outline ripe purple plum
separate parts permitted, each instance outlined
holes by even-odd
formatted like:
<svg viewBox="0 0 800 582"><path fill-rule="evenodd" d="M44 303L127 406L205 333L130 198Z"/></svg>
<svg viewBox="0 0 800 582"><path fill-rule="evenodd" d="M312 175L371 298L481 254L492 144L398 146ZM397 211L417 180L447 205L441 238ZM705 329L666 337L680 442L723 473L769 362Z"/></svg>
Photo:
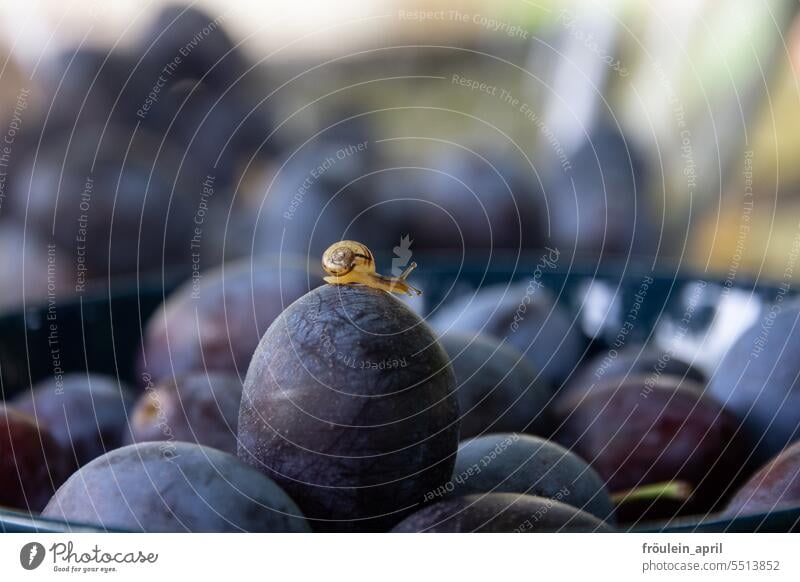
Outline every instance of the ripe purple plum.
<svg viewBox="0 0 800 582"><path fill-rule="evenodd" d="M41 511L55 490L69 474L70 466L67 455L46 428L39 426L32 417L7 406L0 405L0 505L35 512Z"/></svg>
<svg viewBox="0 0 800 582"><path fill-rule="evenodd" d="M360 531L386 531L410 512L426 493L448 480L452 474L458 442L458 409L453 372L448 359L429 327L406 305L386 292L360 285L325 285L307 294L286 309L267 331L256 351L246 377L239 419L239 457L279 483L296 501L316 530Z"/></svg>
<svg viewBox="0 0 800 582"><path fill-rule="evenodd" d="M442 336L439 341L450 357L456 378L457 388L456 392L461 413L460 434L462 439L476 436L489 432L528 432L539 435L548 435L552 425L548 408L552 393L550 386L543 380L538 378L531 364L518 350L508 345L502 345L490 336L452 332Z"/></svg>
<svg viewBox="0 0 800 582"><path fill-rule="evenodd" d="M320 281L312 268L310 274L305 260L287 256L274 256L242 261L226 265L191 280L171 295L164 304L150 319L145 330L144 351L139 363L141 374L156 382L197 372L226 372L243 377L262 334L283 309Z"/></svg>
<svg viewBox="0 0 800 582"><path fill-rule="evenodd" d="M744 484L728 502L723 513L732 517L743 514L768 512L792 506L800 505L800 443L796 443L783 451L763 467Z"/></svg>
<svg viewBox="0 0 800 582"><path fill-rule="evenodd" d="M660 377L639 376L597 386L591 390L576 393L559 404L558 412L562 423L556 439L585 459L600 475L613 494L650 484L677 481L689 484L694 490L691 507L705 511L715 506L736 475L740 466L741 442L737 435L738 424L733 416L718 402L703 391L702 387L691 381L668 376Z"/></svg>
<svg viewBox="0 0 800 582"><path fill-rule="evenodd" d="M491 493L483 495L471 495L452 498L425 507L399 523L392 531L399 533L527 533L582 532L610 532L614 529L592 515L557 500L534 496L505 493Z"/></svg>
<svg viewBox="0 0 800 582"><path fill-rule="evenodd" d="M442 334L455 332L490 335L515 347L526 356L542 379L555 388L559 387L577 365L583 353L585 341L577 326L566 311L556 303L550 293L534 284L524 282L509 286L497 285L481 289L473 295L465 296L447 305L436 314L432 321L433 327Z"/></svg>
<svg viewBox="0 0 800 582"><path fill-rule="evenodd" d="M569 390L586 388L592 385L622 379L626 377L651 375L656 376L675 376L689 379L704 386L707 380L706 375L696 367L668 353L648 348L641 350L637 348L628 348L612 356L615 352L602 353L581 366L577 373L568 386Z"/></svg>
<svg viewBox="0 0 800 582"><path fill-rule="evenodd" d="M237 450L237 423L243 385L237 376L229 374L210 373L192 375L167 381L151 388L138 399L132 414L130 428L132 442L158 441L171 438L180 441L193 442L222 450L235 455Z"/></svg>
<svg viewBox="0 0 800 582"><path fill-rule="evenodd" d="M549 498L555 498L607 521L613 521L614 508L603 481L595 471L582 459L554 442L532 436L511 433L487 435L465 441L460 444L453 476L453 495L461 495L503 492L534 495Z"/></svg>
<svg viewBox="0 0 800 582"><path fill-rule="evenodd" d="M153 532L308 532L309 528L300 511L292 501L275 483L229 454L212 448L190 443L161 441L130 445L117 449L98 458L78 470L60 487L43 511L43 516L81 523L92 523L108 529Z"/></svg>
<svg viewBox="0 0 800 582"><path fill-rule="evenodd" d="M107 451L122 446L129 411L133 404L133 396L126 386L113 378L97 374L71 373L59 379L51 378L40 382L11 401L14 407L34 417L39 424L45 426L75 464L76 468L88 462Z"/></svg>
<svg viewBox="0 0 800 582"><path fill-rule="evenodd" d="M795 356L800 344L800 302L796 301L775 308L768 308L762 318L743 334L728 351L711 380L710 389L712 394L738 416L754 445L745 456L752 456L751 462L757 466L764 464L800 437L800 359Z"/></svg>

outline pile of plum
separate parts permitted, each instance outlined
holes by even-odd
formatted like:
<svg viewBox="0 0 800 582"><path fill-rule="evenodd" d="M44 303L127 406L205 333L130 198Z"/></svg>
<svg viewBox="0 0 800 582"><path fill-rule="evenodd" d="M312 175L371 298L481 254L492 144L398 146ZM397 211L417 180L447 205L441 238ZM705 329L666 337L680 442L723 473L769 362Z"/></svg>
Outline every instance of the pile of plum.
<svg viewBox="0 0 800 582"><path fill-rule="evenodd" d="M47 517L114 530L183 531L604 532L683 515L739 515L772 511L800 503L800 444L796 443L800 415L798 305L786 302L765 336L760 322L738 339L710 381L696 367L642 345L586 359L586 341L544 288L531 294L523 283L485 288L448 304L424 321L407 303L386 292L361 285L319 285L318 275L284 259L278 264L263 259L225 267L177 290L148 321L139 356L139 388L96 374L72 374L37 384L0 407L0 505Z"/></svg>

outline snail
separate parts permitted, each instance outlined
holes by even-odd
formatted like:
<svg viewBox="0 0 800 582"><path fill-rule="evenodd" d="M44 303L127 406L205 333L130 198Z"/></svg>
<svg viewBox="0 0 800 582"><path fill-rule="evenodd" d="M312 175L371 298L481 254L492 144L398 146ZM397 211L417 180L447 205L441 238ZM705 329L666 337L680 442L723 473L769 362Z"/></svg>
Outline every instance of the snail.
<svg viewBox="0 0 800 582"><path fill-rule="evenodd" d="M414 262L410 263L399 277L389 277L381 275L376 272L375 260L371 251L364 245L355 241L345 240L332 244L323 254L322 263L323 269L331 276L323 277L327 283L336 285L351 284L363 284L373 288L395 293L415 294L420 295L421 291L408 284L406 278L418 265Z"/></svg>

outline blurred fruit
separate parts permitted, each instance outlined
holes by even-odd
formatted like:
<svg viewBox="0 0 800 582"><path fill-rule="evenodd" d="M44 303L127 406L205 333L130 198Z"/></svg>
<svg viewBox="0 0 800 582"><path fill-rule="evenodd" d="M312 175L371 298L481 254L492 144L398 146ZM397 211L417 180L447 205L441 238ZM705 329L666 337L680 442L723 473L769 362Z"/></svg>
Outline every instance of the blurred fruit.
<svg viewBox="0 0 800 582"><path fill-rule="evenodd" d="M404 517L425 494L447 481L452 472L458 440L458 411L453 373L446 355L427 325L401 302L386 292L359 285L326 285L312 291L287 308L264 334L247 373L239 419L239 457L277 481L296 501L316 529L347 531L358 530L385 531Z"/></svg>
<svg viewBox="0 0 800 582"><path fill-rule="evenodd" d="M167 6L137 40L111 48L77 47L41 63L43 101L50 106L41 112L35 111L15 147L9 194L9 209L16 220L45 240L53 239L72 258L70 267L80 263L88 280L161 271L190 274L197 265L206 268L243 253L238 243L225 246L225 231L246 229L232 195L247 166L261 165L273 153L270 116L262 99L263 77L261 67L252 66L239 48L227 35L221 21L193 7Z"/></svg>
<svg viewBox="0 0 800 582"><path fill-rule="evenodd" d="M33 418L4 405L0 405L0 505L35 512L41 511L57 487L59 487L69 473L70 465L66 452L58 444L46 428L38 426Z"/></svg>
<svg viewBox="0 0 800 582"><path fill-rule="evenodd" d="M253 221L249 242L257 254L296 255L316 262L328 246L335 241L345 239L367 240L354 228L349 228L357 213L357 207L349 196L336 196L338 189L326 189L323 168L327 163L324 157L314 159L304 156L288 168L282 168L276 177L270 176L261 186L261 190L253 194ZM317 180L314 175L321 176Z"/></svg>
<svg viewBox="0 0 800 582"><path fill-rule="evenodd" d="M213 16L194 6L176 4L163 7L142 33L137 41L134 51L141 55L140 68L153 77L152 82L157 80L164 67L173 63L178 56L179 60L167 79L176 82L187 79L200 79L217 93L232 89L247 71L248 64L240 48L228 35L223 25L224 18Z"/></svg>
<svg viewBox="0 0 800 582"><path fill-rule="evenodd" d="M645 348L631 347L621 351L612 351L600 354L586 363L581 365L567 386L569 391L587 389L593 385L623 380L627 377L644 376L674 376L679 379L684 378L695 382L701 385L706 385L706 377L699 369L667 352Z"/></svg>
<svg viewBox="0 0 800 582"><path fill-rule="evenodd" d="M0 311L15 311L21 309L23 305L28 307L44 305L47 301L48 293L58 296L71 293L74 288L71 266L67 264L67 254L57 248L48 246L46 240L42 239L33 232L26 232L22 228L8 220L0 221L0 247L3 251L0 255Z"/></svg>
<svg viewBox="0 0 800 582"><path fill-rule="evenodd" d="M535 371L527 360L514 348L506 344L501 344L489 336L452 332L441 336L440 343L450 356L457 383L456 394L461 412L460 433L462 439L490 432L522 431L542 435L548 435L552 426L547 408L553 392L543 380L537 379Z"/></svg>
<svg viewBox="0 0 800 582"><path fill-rule="evenodd" d="M82 523L92 523L104 528L151 532L278 532L309 531L308 526L295 504L277 485L233 456L211 448L188 443L162 441L131 445L110 452L85 465L60 487L43 512L43 516Z"/></svg>
<svg viewBox="0 0 800 582"><path fill-rule="evenodd" d="M98 456L121 445L127 424L127 416L133 405L134 399L127 387L115 379L97 374L71 373L57 379L51 378L35 384L32 388L18 395L11 403L15 408L34 417L39 424L46 427L65 452L65 456L77 466L83 465Z"/></svg>
<svg viewBox="0 0 800 582"><path fill-rule="evenodd" d="M695 491L690 504L685 509L708 510L715 506L730 486L741 465L741 444L736 434L737 422L714 398L704 394L702 387L689 380L681 381L674 377L659 377L637 376L621 381L599 385L590 391L578 392L560 402L558 412L562 421L557 440L586 460L606 482L610 491L614 493L653 483L680 481L688 483Z"/></svg>
<svg viewBox="0 0 800 582"><path fill-rule="evenodd" d="M474 294L460 298L446 305L433 317L432 324L440 333L465 332L488 334L499 340L504 340L521 351L530 361L541 377L553 387L558 387L578 363L584 350L584 339L566 311L555 303L549 292L541 288L533 280L509 286L497 285L481 289Z"/></svg>
<svg viewBox="0 0 800 582"><path fill-rule="evenodd" d="M163 88L157 100L143 116L141 122L144 126L162 134L169 146L180 151L183 164L201 169L204 175L212 175L215 179L217 196L230 199L246 166L263 164L274 154L275 138L271 136L269 115L254 97L258 93L244 94L245 82L220 92L199 77L175 81ZM160 75L156 71L149 86L155 85ZM148 102L146 96L138 106Z"/></svg>
<svg viewBox="0 0 800 582"><path fill-rule="evenodd" d="M187 180L179 179L176 168L180 167L178 153L162 145L159 136L142 130L97 125L78 127L72 132L56 136L19 159L8 202L8 213L36 235L55 244L73 271L82 268L84 279L105 281L107 277L173 269L190 273L192 254L191 245L201 194L201 180L197 180L193 170L186 169Z"/></svg>
<svg viewBox="0 0 800 582"><path fill-rule="evenodd" d="M381 222L390 225L397 237L408 232L419 250L449 250L468 254L470 260L482 263L490 259L490 252L507 251L515 252L544 246L546 229L543 194L534 170L523 165L518 152L499 145L474 144L471 151L454 147L443 151L439 148L433 151L421 146L409 160L394 164L379 176L380 186L374 190L380 205L376 210Z"/></svg>
<svg viewBox="0 0 800 582"><path fill-rule="evenodd" d="M318 284L319 279L313 268L308 272L307 263L294 257L277 257L265 257L228 264L210 272L198 274L171 295L162 307L153 314L146 327L144 338L144 355L139 364L141 372L156 382L197 372L225 372L243 376L262 334L283 309L308 290Z"/></svg>
<svg viewBox="0 0 800 582"><path fill-rule="evenodd" d="M101 125L132 127L136 124L136 110L142 106L154 82L142 79L136 67L136 60L130 54L108 48L83 45L75 48L67 48L50 60L43 60L41 80L48 111L46 117L38 120L37 132L31 132L26 141L33 145L41 138L46 145L53 137L63 139L74 130L80 131L82 127Z"/></svg>
<svg viewBox="0 0 800 582"><path fill-rule="evenodd" d="M130 426L132 442L156 441L170 439L195 443L215 448L235 455L237 451L237 425L243 385L236 375L212 373L207 374L197 374L166 381L147 390L138 400L132 413Z"/></svg>
<svg viewBox="0 0 800 582"><path fill-rule="evenodd" d="M593 516L556 500L533 496L504 493L493 493L484 495L472 495L445 500L420 510L398 524L392 531L402 533L424 532L429 533L533 533L574 532L611 532L612 528Z"/></svg>
<svg viewBox="0 0 800 582"><path fill-rule="evenodd" d="M640 256L653 252L657 226L652 224L651 214L644 191L648 179L645 161L636 151L636 144L627 141L615 124L604 120L592 128L586 140L568 160L570 170L552 172L545 181L551 232L550 243L560 249L573 249L578 255L597 256L610 254L627 255L633 252Z"/></svg>
<svg viewBox="0 0 800 582"><path fill-rule="evenodd" d="M492 493L512 493L532 495L558 500L596 516L602 520L613 521L613 505L602 480L582 459L555 443L534 436L514 434L493 434L461 442L459 448L452 481L454 486L453 495Z"/></svg>
<svg viewBox="0 0 800 582"><path fill-rule="evenodd" d="M276 156L274 172L259 183L251 194L244 193L255 213L254 231L251 242L256 253L291 254L317 259L332 242L347 239L363 241L373 248L384 248L399 239L391 230L389 222L378 220L371 206L377 202L377 176L371 173L380 169L383 162L378 153L369 123L366 117L339 111L321 123L322 129L304 142L286 150L285 154Z"/></svg>
<svg viewBox="0 0 800 582"><path fill-rule="evenodd" d="M795 507L800 505L800 443L796 443L783 451L763 467L744 484L729 501L724 509L723 514L730 517L746 514L765 513L789 507Z"/></svg>
<svg viewBox="0 0 800 582"><path fill-rule="evenodd" d="M794 302L790 304L777 303L767 308L762 318L742 335L727 353L711 380L710 392L743 421L744 429L755 446L752 452L752 461L758 464L764 463L800 437L800 360L794 355L800 347L800 327L797 322L800 315L800 303Z"/></svg>
<svg viewBox="0 0 800 582"><path fill-rule="evenodd" d="M273 145L267 138L270 132L270 117L265 103L260 103L264 77L260 67L254 67L226 33L222 22L193 7L168 5L144 30L140 37L124 47L105 48L81 47L65 51L50 63L45 62L42 67L47 100L50 104L43 135L48 141L54 134L96 124L132 128L137 127L164 137L164 146L180 150L181 166L200 167L203 174L214 173L219 191L227 189L233 184L239 166L254 156L272 153Z"/></svg>

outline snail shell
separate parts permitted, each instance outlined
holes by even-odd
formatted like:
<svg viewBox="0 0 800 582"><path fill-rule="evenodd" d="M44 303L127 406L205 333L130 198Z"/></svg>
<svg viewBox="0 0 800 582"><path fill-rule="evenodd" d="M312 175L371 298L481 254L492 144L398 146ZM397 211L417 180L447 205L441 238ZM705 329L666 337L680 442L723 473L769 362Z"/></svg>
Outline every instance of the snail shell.
<svg viewBox="0 0 800 582"><path fill-rule="evenodd" d="M345 240L332 245L323 253L322 263L323 269L329 274L338 277L344 276L354 270L374 273L376 270L374 258L370 250L364 245L355 241Z"/></svg>

